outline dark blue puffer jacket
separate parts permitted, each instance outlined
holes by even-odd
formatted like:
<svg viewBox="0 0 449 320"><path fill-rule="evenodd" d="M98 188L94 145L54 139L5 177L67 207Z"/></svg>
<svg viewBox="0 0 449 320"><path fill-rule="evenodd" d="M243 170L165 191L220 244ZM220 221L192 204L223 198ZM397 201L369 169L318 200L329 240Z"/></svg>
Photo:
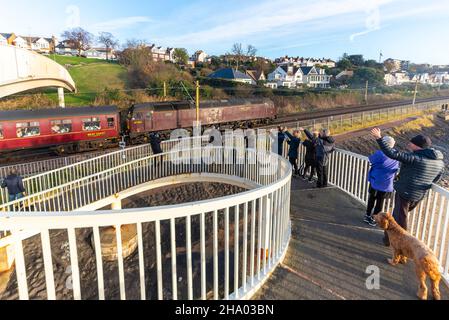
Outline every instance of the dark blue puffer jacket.
<svg viewBox="0 0 449 320"><path fill-rule="evenodd" d="M377 141L384 154L390 158L398 161L402 163L399 175L399 180L395 182L394 187L396 191L404 200L413 201L421 201L425 196L428 190L431 189L433 183L437 183L441 178L444 172L445 165L443 160L444 158L443 154L439 151L431 148L412 152L400 152L391 148L381 139L377 140Z"/></svg>
<svg viewBox="0 0 449 320"><path fill-rule="evenodd" d="M22 179L20 176L13 174L15 175L10 175L5 179L3 181L1 185L2 188L7 188L8 192L10 195L14 195L25 192L25 188L24 188Z"/></svg>
<svg viewBox="0 0 449 320"><path fill-rule="evenodd" d="M301 139L294 136L290 133L287 131L285 133L288 138L289 138L288 145L289 143L289 148L288 157L291 158L298 158L299 154L299 148L301 144Z"/></svg>

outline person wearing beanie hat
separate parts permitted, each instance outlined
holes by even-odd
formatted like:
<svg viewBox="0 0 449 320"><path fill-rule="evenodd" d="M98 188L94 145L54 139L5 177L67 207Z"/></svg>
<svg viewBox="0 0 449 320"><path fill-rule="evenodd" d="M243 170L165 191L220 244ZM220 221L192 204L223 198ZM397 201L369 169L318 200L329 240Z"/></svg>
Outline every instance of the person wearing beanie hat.
<svg viewBox="0 0 449 320"><path fill-rule="evenodd" d="M381 212L383 208L385 200L394 190L393 185L394 178L399 170L399 161L388 158L380 149L369 157L371 168L368 175L368 180L370 184L369 191L369 195L366 214L363 221L372 226L376 226L376 222L374 221L373 216ZM395 140L389 136L385 136L382 141L390 148L395 147Z"/></svg>
<svg viewBox="0 0 449 320"><path fill-rule="evenodd" d="M396 192L394 213L393 211L393 217L401 227L407 230L407 223L408 213L416 208L420 202L424 199L428 192L432 187L433 183L437 183L441 179L445 167L443 154L439 151L432 148L432 142L430 138L423 135L419 135L410 140L407 146L408 152L401 152L388 146L387 142L382 137L381 131L378 127L371 131L371 135L376 139L381 149L386 156L401 163L399 178L394 184L394 188ZM389 246L389 239L385 232L384 244Z"/></svg>

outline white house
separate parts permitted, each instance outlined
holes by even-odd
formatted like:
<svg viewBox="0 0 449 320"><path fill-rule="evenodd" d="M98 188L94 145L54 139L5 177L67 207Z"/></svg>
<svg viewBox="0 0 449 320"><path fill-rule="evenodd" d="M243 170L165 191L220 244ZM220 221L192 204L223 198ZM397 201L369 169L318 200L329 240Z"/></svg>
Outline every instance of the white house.
<svg viewBox="0 0 449 320"><path fill-rule="evenodd" d="M0 35L0 45L7 45L8 43L7 39L1 34Z"/></svg>
<svg viewBox="0 0 449 320"><path fill-rule="evenodd" d="M406 83L410 83L411 81L409 74L406 72L397 72L390 74L386 74L384 78L386 85L389 86L401 85Z"/></svg>
<svg viewBox="0 0 449 320"><path fill-rule="evenodd" d="M51 45L52 39L48 39L40 37L30 37L26 39L28 40L28 45L31 49L31 50L43 53L49 53L51 50Z"/></svg>
<svg viewBox="0 0 449 320"><path fill-rule="evenodd" d="M201 50L200 50L196 52L195 53L192 57L195 62L199 63L203 63L207 61L208 55L208 54Z"/></svg>
<svg viewBox="0 0 449 320"><path fill-rule="evenodd" d="M14 40L13 44L16 46L16 47L29 49L31 47L28 44L27 40L26 40L22 37L21 36L17 36Z"/></svg>
<svg viewBox="0 0 449 320"><path fill-rule="evenodd" d="M290 64L288 65L281 65L273 72L268 75L268 81L271 83L276 82L278 87L283 87L294 88L300 85L304 84L310 87L314 87L325 88L330 86L330 80L331 76L327 75L324 69L319 68L315 67L300 67Z"/></svg>
<svg viewBox="0 0 449 320"><path fill-rule="evenodd" d="M162 62L166 61L175 62L174 55L175 48L172 48L158 47L154 44L149 47L151 51L152 56L154 61L162 61Z"/></svg>
<svg viewBox="0 0 449 320"><path fill-rule="evenodd" d="M326 66L329 68L335 68L336 66L336 62L330 59L322 58L318 59L314 58L294 57L284 56L286 57L279 58L275 60L275 63L279 65L289 64L293 64L294 66L307 67L311 67Z"/></svg>
<svg viewBox="0 0 449 320"><path fill-rule="evenodd" d="M91 48L87 50L82 53L88 58L99 59L104 60L108 59L111 60L115 60L116 58L115 53L112 49L100 48Z"/></svg>
<svg viewBox="0 0 449 320"><path fill-rule="evenodd" d="M304 75L304 83L308 85L307 86L315 88L327 88L330 86L330 82L331 76L326 74L325 70L321 68L313 67L303 67L301 69Z"/></svg>
<svg viewBox="0 0 449 320"><path fill-rule="evenodd" d="M449 73L447 72L435 72L435 73L433 76L433 84L437 85L446 84L444 83L449 83Z"/></svg>
<svg viewBox="0 0 449 320"><path fill-rule="evenodd" d="M68 55L75 56L78 54L78 50L77 50L72 42L68 40L63 40L65 41L61 41L55 48L55 52L60 55Z"/></svg>

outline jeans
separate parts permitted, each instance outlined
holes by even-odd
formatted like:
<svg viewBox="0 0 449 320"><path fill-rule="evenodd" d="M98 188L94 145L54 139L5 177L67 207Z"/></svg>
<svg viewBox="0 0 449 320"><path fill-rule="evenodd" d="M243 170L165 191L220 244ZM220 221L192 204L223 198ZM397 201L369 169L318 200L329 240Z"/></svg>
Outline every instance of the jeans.
<svg viewBox="0 0 449 320"><path fill-rule="evenodd" d="M367 210L366 215L369 216L375 215L381 212L383 208L384 202L388 194L387 192L380 191L373 189L370 185L369 192L369 196Z"/></svg>
<svg viewBox="0 0 449 320"><path fill-rule="evenodd" d="M9 202L10 202L23 198L23 194L21 193L17 193L19 194L9 194Z"/></svg>

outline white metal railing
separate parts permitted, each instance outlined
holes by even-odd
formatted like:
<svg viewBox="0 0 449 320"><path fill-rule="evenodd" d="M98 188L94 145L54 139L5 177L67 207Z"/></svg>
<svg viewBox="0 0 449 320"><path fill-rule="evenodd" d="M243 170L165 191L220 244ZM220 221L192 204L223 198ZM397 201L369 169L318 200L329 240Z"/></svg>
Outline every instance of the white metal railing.
<svg viewBox="0 0 449 320"><path fill-rule="evenodd" d="M75 156L69 160L75 162L64 166L60 166L54 169L49 168L38 174L23 179L24 186L28 195L32 195L70 182L119 165L135 159L139 159L152 154L152 150L150 144L146 144L135 147L103 154L96 157L90 157L85 160L79 161L79 157ZM169 140L161 142L161 147L164 151L169 150L180 143L185 144L185 141L189 141L192 146L196 143L205 144L202 142L209 142L203 137L193 137L193 138ZM25 164L15 167L22 176L25 169L27 173L34 168L46 168L42 165L50 165L59 164L58 159L53 159L37 163ZM0 189L0 212L2 208L1 204L5 205L8 201L8 194L6 189Z"/></svg>
<svg viewBox="0 0 449 320"><path fill-rule="evenodd" d="M301 127L310 129L329 128L331 131L349 129L355 126L363 126L378 122L394 120L415 114L432 113L441 110L441 105L449 103L449 99L442 99L430 102L423 102L414 104L386 108L373 111L364 111L341 115L318 118L310 120L306 120L284 123L283 125L290 127L297 128Z"/></svg>
<svg viewBox="0 0 449 320"><path fill-rule="evenodd" d="M435 253L440 262L444 279L449 283L449 191L441 187L434 184L427 196L416 209L409 214L409 231L415 236L427 244ZM368 176L370 165L368 158L364 156L343 150L339 149L331 155L329 165L329 179L330 183L336 186L362 203L366 204L368 200L368 191L369 187ZM394 208L394 194L385 203L384 210L392 211ZM301 154L305 150L301 147Z"/></svg>
<svg viewBox="0 0 449 320"><path fill-rule="evenodd" d="M268 277L285 254L290 236L289 207L290 199L291 166L286 160L273 153L254 149L239 150L223 147L204 147L170 151L163 154L146 156L42 192L28 197L28 208L19 208L17 203L10 203L13 211L0 218L0 225L12 235L0 239L0 247L11 246L15 249L15 285L20 299L202 299L237 299L250 297ZM250 182L258 187L248 191L212 200L170 206L116 211L73 212L73 211L131 188L166 177L178 177L186 173L200 178L204 175L211 175L220 182L220 177ZM117 252L122 252L122 233L120 228L125 225L135 225L137 232L137 253L125 260L120 253L115 263L103 261L101 253L101 235L103 228L114 226L116 230ZM64 271L53 267L63 247L67 248L71 279L70 288L65 285ZM86 233L92 232L92 251L84 245ZM37 256L42 257L41 269L25 262L34 263ZM15 294L0 294L0 298L9 299ZM35 285L47 288L38 294ZM36 281L36 275L44 275Z"/></svg>

